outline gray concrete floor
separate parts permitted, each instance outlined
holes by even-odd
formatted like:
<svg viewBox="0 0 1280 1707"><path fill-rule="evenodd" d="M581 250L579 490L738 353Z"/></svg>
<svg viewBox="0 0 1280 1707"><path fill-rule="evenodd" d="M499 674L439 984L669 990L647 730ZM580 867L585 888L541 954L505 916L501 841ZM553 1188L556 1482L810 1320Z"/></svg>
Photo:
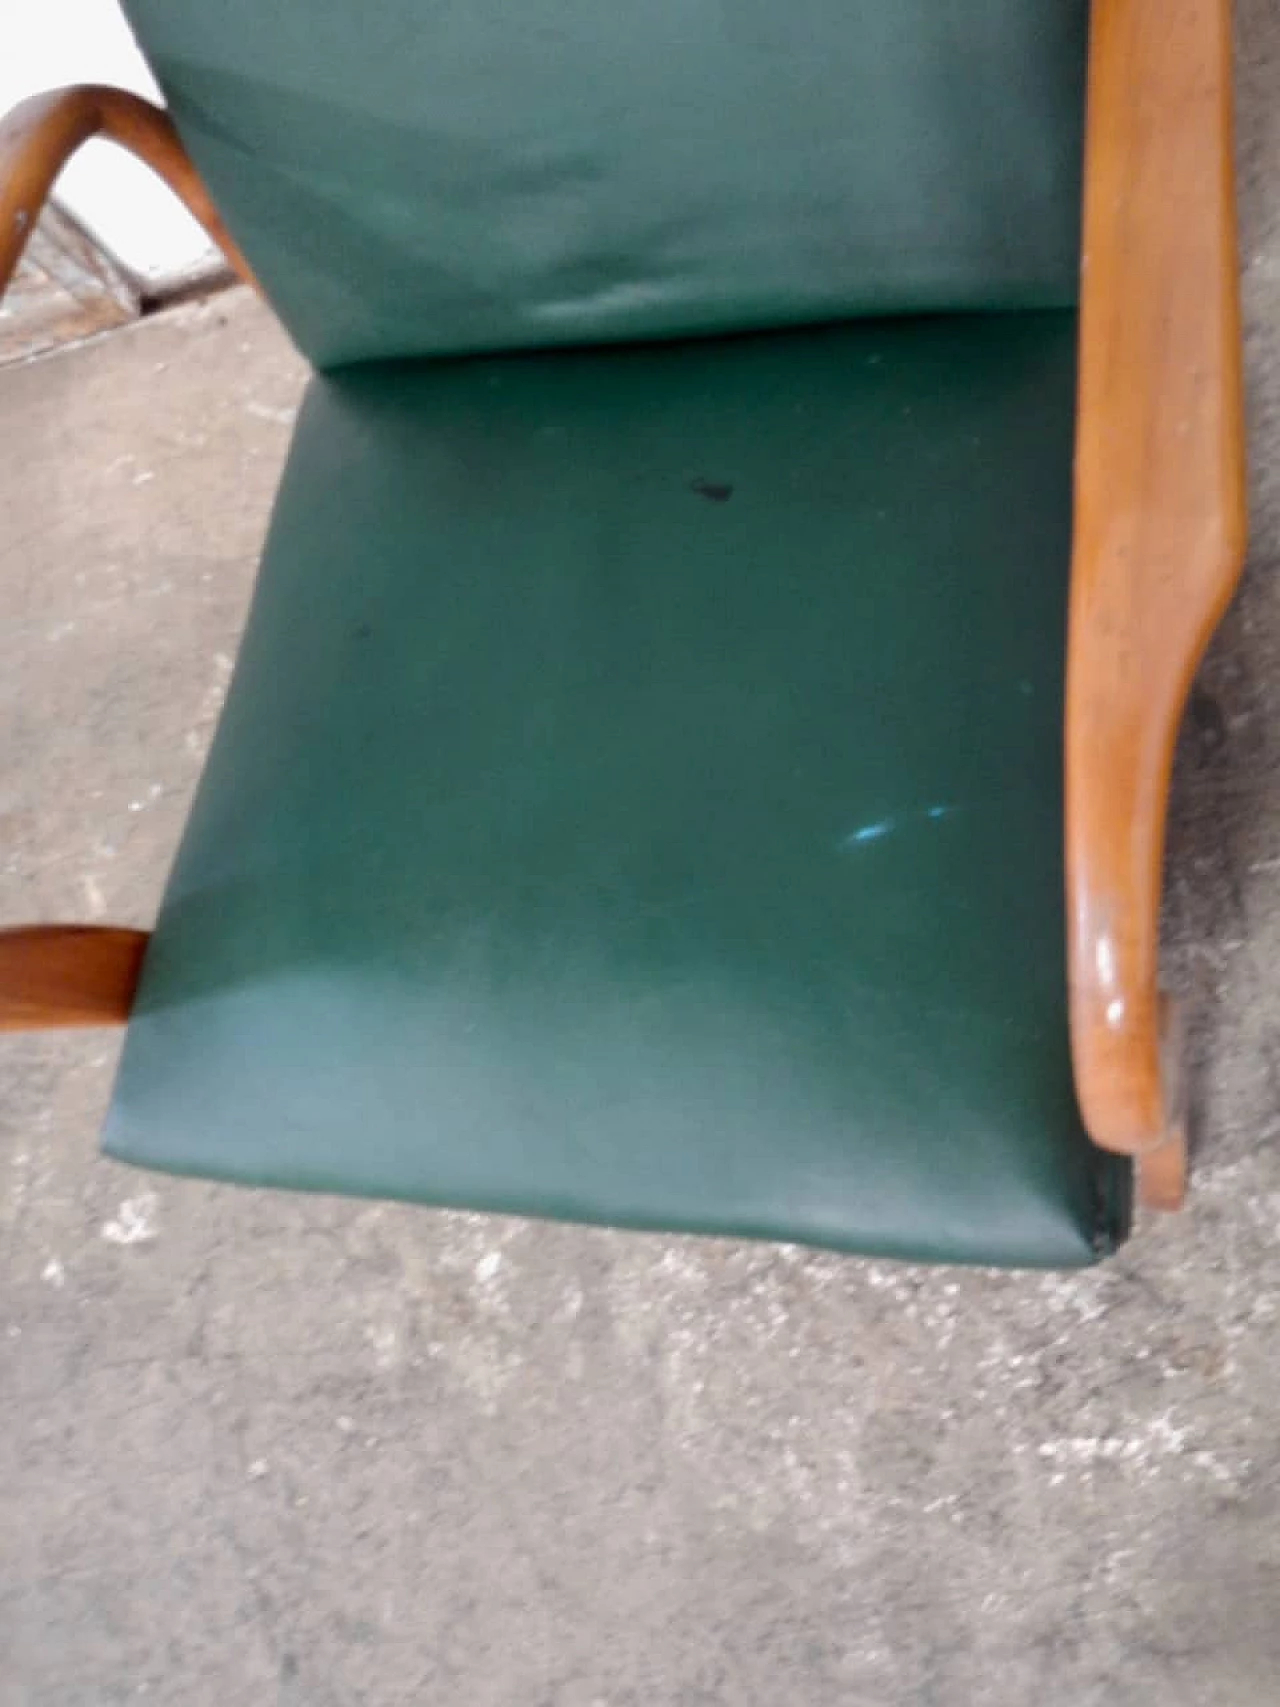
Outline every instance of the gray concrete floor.
<svg viewBox="0 0 1280 1707"><path fill-rule="evenodd" d="M1248 581L1201 674L1180 754L1171 839L1169 965L1193 1005L1202 1138L1192 1206L1183 1218L1145 1225L1117 1261L1080 1278L926 1272L779 1249L618 1235L151 1180L95 1158L115 1048L102 1034L0 1042L0 1704L45 1707L125 1702L326 1704L464 1702L470 1707L827 1707L1092 1707L1261 1707L1280 1692L1280 590L1280 17L1270 0L1242 6L1241 139L1255 502ZM149 920L220 703L304 371L265 311L239 292L0 376L0 923L50 916Z"/></svg>

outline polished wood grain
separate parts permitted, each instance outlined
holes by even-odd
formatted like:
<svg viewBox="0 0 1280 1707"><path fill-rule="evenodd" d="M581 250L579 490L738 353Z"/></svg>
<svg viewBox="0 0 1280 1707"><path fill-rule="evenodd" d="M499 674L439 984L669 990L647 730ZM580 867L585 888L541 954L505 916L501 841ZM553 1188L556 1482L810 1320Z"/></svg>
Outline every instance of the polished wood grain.
<svg viewBox="0 0 1280 1707"><path fill-rule="evenodd" d="M147 932L123 928L67 925L42 925L0 931L0 1031L123 1024L129 1016L149 937Z"/></svg>
<svg viewBox="0 0 1280 1707"><path fill-rule="evenodd" d="M126 91L95 85L82 85L35 95L13 108L0 122L0 293L12 276L55 179L75 150L95 135L121 145L146 163L176 193L245 283L255 284L249 267L222 222L169 117L163 109Z"/></svg>
<svg viewBox="0 0 1280 1707"><path fill-rule="evenodd" d="M1194 670L1236 584L1246 548L1245 466L1232 148L1231 0L1094 0L1090 54L1074 528L1066 721L1067 882L1072 1043L1078 1096L1090 1135L1108 1149L1139 1156L1140 1194L1162 1208L1180 1203L1185 1181L1185 1135L1177 1090L1179 1044L1158 988L1159 919L1165 820L1175 738Z"/></svg>

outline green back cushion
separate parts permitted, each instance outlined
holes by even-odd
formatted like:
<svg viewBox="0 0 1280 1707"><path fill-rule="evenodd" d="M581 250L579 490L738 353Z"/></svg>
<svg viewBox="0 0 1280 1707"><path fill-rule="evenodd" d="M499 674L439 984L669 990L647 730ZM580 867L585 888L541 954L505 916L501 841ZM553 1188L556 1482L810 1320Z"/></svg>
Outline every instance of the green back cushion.
<svg viewBox="0 0 1280 1707"><path fill-rule="evenodd" d="M1071 304L1075 299L1087 0L327 0L127 0L127 7L200 170L283 319L317 365L389 356L690 334L898 311Z"/></svg>
<svg viewBox="0 0 1280 1707"><path fill-rule="evenodd" d="M314 382L297 431L236 676L149 954L109 1126L108 1149L135 1162L238 1179L619 1223L767 1235L916 1257L1019 1264L1087 1262L1122 1231L1126 1166L1089 1145L1073 1103L1065 1014L1060 725L1070 507L1074 316L1020 314L857 325L673 346L362 366Z"/></svg>

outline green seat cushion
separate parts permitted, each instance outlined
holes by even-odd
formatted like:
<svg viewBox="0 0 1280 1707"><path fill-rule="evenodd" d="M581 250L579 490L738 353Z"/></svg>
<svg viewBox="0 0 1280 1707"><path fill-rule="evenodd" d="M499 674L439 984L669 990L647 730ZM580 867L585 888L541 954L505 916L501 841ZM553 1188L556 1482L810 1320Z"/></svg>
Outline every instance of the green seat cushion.
<svg viewBox="0 0 1280 1707"><path fill-rule="evenodd" d="M691 334L887 312L1065 305L1075 302L1087 0L454 0L127 0L127 8L199 168L287 326L318 366L382 357Z"/></svg>
<svg viewBox="0 0 1280 1707"><path fill-rule="evenodd" d="M1064 997L1060 720L1070 502L1074 317L1069 313L932 318L667 345L366 366L313 380L286 473L234 682L148 956L108 1126L109 1152L140 1164L225 1178L635 1226L755 1235L910 1257L1029 1265L1086 1263L1123 1233L1127 1170L1088 1143L1073 1103Z"/></svg>

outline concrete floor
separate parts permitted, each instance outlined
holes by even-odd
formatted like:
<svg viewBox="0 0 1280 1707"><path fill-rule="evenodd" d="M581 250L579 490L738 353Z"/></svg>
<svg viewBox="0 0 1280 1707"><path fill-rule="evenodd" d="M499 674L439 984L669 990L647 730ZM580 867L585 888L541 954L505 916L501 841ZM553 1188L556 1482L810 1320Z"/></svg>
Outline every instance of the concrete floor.
<svg viewBox="0 0 1280 1707"><path fill-rule="evenodd" d="M1280 1686L1280 580L1280 19L1271 0L1242 5L1241 144L1255 499L1252 567L1198 685L1180 755L1171 845L1170 967L1193 1005L1202 1138L1191 1210L1148 1226L1115 1262L1080 1278L927 1272L760 1247L617 1235L146 1179L94 1156L115 1050L103 1035L4 1040L0 1047L0 1695L2 1707L97 1707L144 1697L191 1706L459 1702L471 1707L959 1707L1262 1707ZM217 712L304 372L264 310L239 292L0 376L0 924L44 916L149 920Z"/></svg>

